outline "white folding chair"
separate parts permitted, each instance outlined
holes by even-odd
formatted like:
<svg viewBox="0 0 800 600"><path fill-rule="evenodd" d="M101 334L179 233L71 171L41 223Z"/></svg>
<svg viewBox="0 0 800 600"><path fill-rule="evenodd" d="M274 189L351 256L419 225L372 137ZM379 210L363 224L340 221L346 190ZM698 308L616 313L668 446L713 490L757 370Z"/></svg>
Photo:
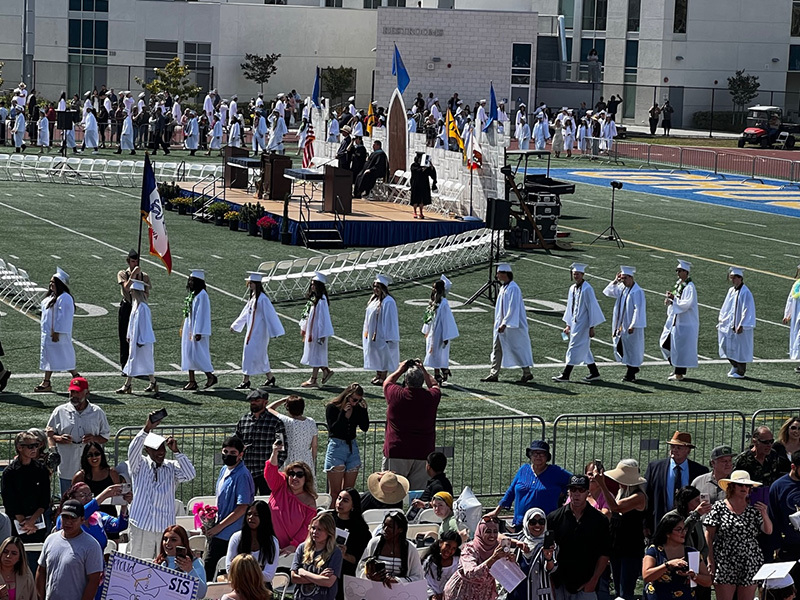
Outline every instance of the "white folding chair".
<svg viewBox="0 0 800 600"><path fill-rule="evenodd" d="M185 178L189 181L199 181L202 177L203 165L199 163L194 163L190 165Z"/></svg>
<svg viewBox="0 0 800 600"><path fill-rule="evenodd" d="M81 159L77 157L69 157L61 172L61 182L71 184L80 184L78 172L79 166L80 168Z"/></svg>
<svg viewBox="0 0 800 600"><path fill-rule="evenodd" d="M201 178L203 178L216 175L218 165L214 164L205 164L202 168L201 174Z"/></svg>
<svg viewBox="0 0 800 600"><path fill-rule="evenodd" d="M441 518L437 516L432 508L421 510L414 522L419 524L423 523L436 524L443 522Z"/></svg>
<svg viewBox="0 0 800 600"><path fill-rule="evenodd" d="M325 508L325 509L329 508L332 500L332 496L327 493L319 493L315 503L318 508Z"/></svg>
<svg viewBox="0 0 800 600"><path fill-rule="evenodd" d="M0 179L4 179L4 180L9 178L8 168L10 155L6 153L0 153Z"/></svg>
<svg viewBox="0 0 800 600"><path fill-rule="evenodd" d="M216 506L217 501L216 496L210 496L206 495L204 496L199 496L193 497L187 502L186 507L187 512L193 514L193 510L196 503L200 503L208 505Z"/></svg>
<svg viewBox="0 0 800 600"><path fill-rule="evenodd" d="M204 598L208 600L219 600L226 594L230 593L233 591L229 582L212 582L207 584L207 590Z"/></svg>
<svg viewBox="0 0 800 600"><path fill-rule="evenodd" d="M183 515L181 516L176 516L176 524L181 526L186 529L187 533L195 529L195 519L194 515Z"/></svg>
<svg viewBox="0 0 800 600"><path fill-rule="evenodd" d="M115 186L120 184L120 169L122 164L120 160L108 160L102 175L105 185L110 186Z"/></svg>
<svg viewBox="0 0 800 600"><path fill-rule="evenodd" d="M288 590L292 587L290 575L283 573L276 573L273 577L272 581L273 591L273 598L277 598L280 592L280 600L284 599Z"/></svg>
<svg viewBox="0 0 800 600"><path fill-rule="evenodd" d="M202 557L205 551L207 539L205 535L194 535L189 537L189 545L191 550L196 557Z"/></svg>
<svg viewBox="0 0 800 600"><path fill-rule="evenodd" d="M91 173L95 159L87 158L81 158L77 171L78 175L75 182L84 185L92 185Z"/></svg>
<svg viewBox="0 0 800 600"><path fill-rule="evenodd" d="M370 527L373 525L381 524L384 520L385 516L391 509L370 509L363 512L362 515L365 521Z"/></svg>
<svg viewBox="0 0 800 600"><path fill-rule="evenodd" d="M105 159L94 159L91 171L90 172L90 178L93 184L105 184L104 172L108 161Z"/></svg>
<svg viewBox="0 0 800 600"><path fill-rule="evenodd" d="M278 262L269 278L265 283L265 290L269 288L271 297L275 300L286 300L290 298L290 286L288 286L286 277L292 268L294 261L290 259Z"/></svg>
<svg viewBox="0 0 800 600"><path fill-rule="evenodd" d="M175 512L176 516L186 516L187 514L186 508L181 499L176 498L174 502L175 508Z"/></svg>
<svg viewBox="0 0 800 600"><path fill-rule="evenodd" d="M29 182L36 182L37 180L36 168L38 163L39 157L36 155L25 155L21 169L22 180Z"/></svg>
<svg viewBox="0 0 800 600"><path fill-rule="evenodd" d="M136 166L134 160L122 160L118 174L119 184L128 187L133 187L135 179L134 178Z"/></svg>
<svg viewBox="0 0 800 600"><path fill-rule="evenodd" d="M24 155L20 154L12 154L9 158L9 163L7 167L9 180L16 181L24 181L23 171Z"/></svg>
<svg viewBox="0 0 800 600"><path fill-rule="evenodd" d="M34 174L38 182L51 182L51 171L54 158L50 156L41 156L38 161L35 167Z"/></svg>
<svg viewBox="0 0 800 600"><path fill-rule="evenodd" d="M270 277L277 264L277 261L271 260L269 261L265 261L259 264L257 271L263 274L264 277Z"/></svg>

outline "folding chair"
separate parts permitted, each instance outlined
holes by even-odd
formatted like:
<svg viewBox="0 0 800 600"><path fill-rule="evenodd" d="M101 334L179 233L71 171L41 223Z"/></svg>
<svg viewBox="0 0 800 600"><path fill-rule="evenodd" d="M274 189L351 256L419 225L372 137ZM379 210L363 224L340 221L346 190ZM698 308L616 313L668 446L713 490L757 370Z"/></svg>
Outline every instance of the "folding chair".
<svg viewBox="0 0 800 600"><path fill-rule="evenodd" d="M267 278L271 276L274 269L278 261L271 260L269 261L265 261L259 264L257 271L263 274L263 276Z"/></svg>
<svg viewBox="0 0 800 600"><path fill-rule="evenodd" d="M199 181L202 177L203 165L199 163L194 163L190 165L185 178L189 181Z"/></svg>
<svg viewBox="0 0 800 600"><path fill-rule="evenodd" d="M78 176L75 182L84 185L93 185L93 182L91 178L91 173L95 159L87 158L81 159L77 170Z"/></svg>
<svg viewBox="0 0 800 600"><path fill-rule="evenodd" d="M10 155L6 153L0 153L0 179L5 180L9 178L8 168Z"/></svg>
<svg viewBox="0 0 800 600"><path fill-rule="evenodd" d="M276 301L289 299L289 288L286 283L286 278L292 267L294 260L285 260L278 262L268 280L264 282L265 291L269 288L272 298Z"/></svg>
<svg viewBox="0 0 800 600"><path fill-rule="evenodd" d="M23 170L24 156L21 154L11 154L9 158L9 163L7 167L8 175L9 180L16 181L24 181Z"/></svg>
<svg viewBox="0 0 800 600"><path fill-rule="evenodd" d="M339 292L347 291L347 281L351 270L358 260L361 253L360 251L350 251L352 252L341 253L335 256L337 260L334 266L330 268L327 272L332 278L330 288L335 289Z"/></svg>
<svg viewBox="0 0 800 600"><path fill-rule="evenodd" d="M134 187L135 163L133 160L122 160L120 166L117 176L120 184L127 187Z"/></svg>
<svg viewBox="0 0 800 600"><path fill-rule="evenodd" d="M22 180L28 182L36 182L37 180L36 168L38 163L39 157L36 155L25 155L21 169Z"/></svg>
<svg viewBox="0 0 800 600"><path fill-rule="evenodd" d="M41 156L36 164L34 172L37 182L51 182L51 171L54 158L50 156Z"/></svg>
<svg viewBox="0 0 800 600"><path fill-rule="evenodd" d="M229 582L210 582L207 586L207 590L204 598L208 600L219 600L226 594L230 593L233 591Z"/></svg>
<svg viewBox="0 0 800 600"><path fill-rule="evenodd" d="M105 185L110 186L116 186L120 184L120 170L122 162L119 160L108 160L102 175Z"/></svg>
<svg viewBox="0 0 800 600"><path fill-rule="evenodd" d="M314 257L295 259L291 269L286 276L286 284L290 299L296 298L299 291L300 295L306 289L307 282L314 274L322 260L318 255Z"/></svg>
<svg viewBox="0 0 800 600"><path fill-rule="evenodd" d="M215 176L217 169L218 165L212 164L205 164L202 168L201 175L201 179L209 176Z"/></svg>
<svg viewBox="0 0 800 600"><path fill-rule="evenodd" d="M273 591L273 598L277 600L280 591L280 600L284 600L287 592L292 586L290 576L285 573L276 573L273 577L272 581Z"/></svg>
<svg viewBox="0 0 800 600"><path fill-rule="evenodd" d="M61 172L61 182L69 184L80 184L79 180L78 170L82 159L75 157L69 157Z"/></svg>

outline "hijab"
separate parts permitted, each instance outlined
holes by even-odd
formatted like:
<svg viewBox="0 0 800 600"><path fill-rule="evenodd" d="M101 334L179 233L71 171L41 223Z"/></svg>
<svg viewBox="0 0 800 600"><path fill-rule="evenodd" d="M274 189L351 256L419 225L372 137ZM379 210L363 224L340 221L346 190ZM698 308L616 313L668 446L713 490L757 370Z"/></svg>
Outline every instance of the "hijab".
<svg viewBox="0 0 800 600"><path fill-rule="evenodd" d="M476 552L478 558L478 562L482 563L489 559L499 544L499 539L492 544L486 540L486 530L489 524L499 527L499 524L493 520L488 521L482 520L477 527L474 539L469 543Z"/></svg>
<svg viewBox="0 0 800 600"><path fill-rule="evenodd" d="M529 551L524 553L527 558L530 558L533 554L538 552L543 543L547 527L546 522L541 535L537 537L530 534L529 527L530 521L534 518L541 518L546 520L546 515L544 511L537 506L528 510L525 514L523 519L522 536L522 540L527 544Z"/></svg>

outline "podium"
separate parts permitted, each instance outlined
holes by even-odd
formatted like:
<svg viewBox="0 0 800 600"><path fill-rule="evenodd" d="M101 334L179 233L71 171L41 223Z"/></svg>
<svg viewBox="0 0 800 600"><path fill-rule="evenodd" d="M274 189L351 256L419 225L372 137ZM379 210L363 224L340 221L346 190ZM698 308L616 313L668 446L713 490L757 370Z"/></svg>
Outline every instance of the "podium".
<svg viewBox="0 0 800 600"><path fill-rule="evenodd" d="M261 164L262 178L258 190L258 198L264 198L275 200L284 200L286 196L291 194L292 188L292 181L284 177L284 173L286 169L291 169L292 165L292 159L284 155L273 153L261 155Z"/></svg>
<svg viewBox="0 0 800 600"><path fill-rule="evenodd" d="M352 196L353 178L351 170L335 167L327 164L324 168L323 197L323 212L337 212L348 215L352 213ZM337 195L339 199L339 205L337 206L336 201Z"/></svg>
<svg viewBox="0 0 800 600"><path fill-rule="evenodd" d="M233 166L227 160L231 158L248 157L249 153L247 149L230 146L226 146L223 151L224 161L224 181L228 188L248 189L248 170Z"/></svg>

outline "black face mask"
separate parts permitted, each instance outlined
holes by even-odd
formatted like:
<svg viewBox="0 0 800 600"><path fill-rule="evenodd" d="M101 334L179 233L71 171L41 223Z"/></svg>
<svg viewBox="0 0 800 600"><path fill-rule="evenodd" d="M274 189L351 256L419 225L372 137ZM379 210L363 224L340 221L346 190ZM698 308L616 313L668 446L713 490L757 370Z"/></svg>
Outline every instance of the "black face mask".
<svg viewBox="0 0 800 600"><path fill-rule="evenodd" d="M222 457L222 461L225 466L233 466L236 464L238 456L227 454L223 454Z"/></svg>

